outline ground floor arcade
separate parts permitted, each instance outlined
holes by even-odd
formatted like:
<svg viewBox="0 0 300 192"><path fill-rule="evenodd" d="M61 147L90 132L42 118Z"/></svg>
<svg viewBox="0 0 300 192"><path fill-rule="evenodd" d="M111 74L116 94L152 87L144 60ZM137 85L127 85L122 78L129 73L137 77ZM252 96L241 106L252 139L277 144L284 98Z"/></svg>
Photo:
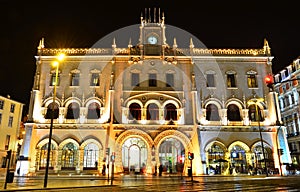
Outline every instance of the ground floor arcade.
<svg viewBox="0 0 300 192"><path fill-rule="evenodd" d="M262 148L260 139L257 132L251 133L250 132L237 134L236 132L219 132L217 135L213 132L203 132L199 130L186 129L187 131L175 130L173 129L151 132L139 129L129 129L114 135L113 139L102 135L106 132L100 133L94 130L85 131L85 135L81 132L66 130L54 131L51 143L50 158L50 169L57 173L64 170L72 171L79 173L89 170L95 170L101 173L103 168L114 163L114 171L118 173L131 174L129 173L150 174L158 173L160 164L164 173L187 175L191 162L187 157L189 152L195 153L195 159L192 161L193 173L197 175L206 174L223 174L225 175L237 173L247 174L250 169L259 171L266 167L273 171L278 170L278 154L272 139L274 135L272 132L264 134L265 138L263 141L264 149ZM42 171L46 167L49 137L36 137L36 140L32 140L34 146L30 151L29 156L31 157L17 164L17 169L21 169L20 174L26 174L31 172ZM46 130L43 131L34 135L45 135Z"/></svg>

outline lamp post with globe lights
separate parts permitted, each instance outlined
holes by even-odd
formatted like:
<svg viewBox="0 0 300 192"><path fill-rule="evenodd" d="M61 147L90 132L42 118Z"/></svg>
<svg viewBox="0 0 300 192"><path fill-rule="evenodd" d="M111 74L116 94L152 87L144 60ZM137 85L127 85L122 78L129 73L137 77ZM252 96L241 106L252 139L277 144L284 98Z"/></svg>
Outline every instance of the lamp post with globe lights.
<svg viewBox="0 0 300 192"><path fill-rule="evenodd" d="M252 99L247 102L249 106L251 105L255 105L255 120L257 120L258 124L259 131L260 137L260 139L262 151L264 162L264 169L267 177L268 177L268 173L266 161L265 152L263 143L263 139L262 136L260 123L261 119L260 113L258 113L258 103L265 101L261 98L255 98L253 99Z"/></svg>
<svg viewBox="0 0 300 192"><path fill-rule="evenodd" d="M57 60L52 63L52 66L55 67L55 80L53 84L53 97L52 108L50 125L49 132L49 138L47 152L46 167L45 171L44 184L44 188L46 188L47 187L48 179L49 168L50 160L51 147L52 133L53 128L54 112L55 111L54 109L56 98L56 90L58 82L58 78L59 64L64 60L65 54L62 53L57 56Z"/></svg>

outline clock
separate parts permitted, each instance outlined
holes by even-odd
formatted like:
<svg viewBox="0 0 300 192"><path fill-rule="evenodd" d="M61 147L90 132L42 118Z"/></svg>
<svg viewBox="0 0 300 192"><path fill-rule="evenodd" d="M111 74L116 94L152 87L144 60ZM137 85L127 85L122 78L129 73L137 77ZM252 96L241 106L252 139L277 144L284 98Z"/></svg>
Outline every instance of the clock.
<svg viewBox="0 0 300 192"><path fill-rule="evenodd" d="M156 44L157 42L157 38L155 36L152 36L148 37L147 41L148 39L148 43L152 44Z"/></svg>

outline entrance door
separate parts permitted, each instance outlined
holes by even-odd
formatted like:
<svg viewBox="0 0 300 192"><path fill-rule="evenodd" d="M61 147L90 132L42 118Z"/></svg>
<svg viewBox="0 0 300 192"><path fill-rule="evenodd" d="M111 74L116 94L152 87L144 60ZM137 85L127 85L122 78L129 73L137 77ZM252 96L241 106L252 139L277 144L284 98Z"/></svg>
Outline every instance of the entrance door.
<svg viewBox="0 0 300 192"><path fill-rule="evenodd" d="M165 139L161 144L159 148L159 157L160 163L163 167L163 172L173 173L182 172L185 158L185 150L183 144L178 140L174 138L167 138L169 139Z"/></svg>
<svg viewBox="0 0 300 192"><path fill-rule="evenodd" d="M145 173L146 169L147 157L147 149L146 144L142 139L138 138L128 138L124 143L122 147L122 159L123 169L125 173Z"/></svg>

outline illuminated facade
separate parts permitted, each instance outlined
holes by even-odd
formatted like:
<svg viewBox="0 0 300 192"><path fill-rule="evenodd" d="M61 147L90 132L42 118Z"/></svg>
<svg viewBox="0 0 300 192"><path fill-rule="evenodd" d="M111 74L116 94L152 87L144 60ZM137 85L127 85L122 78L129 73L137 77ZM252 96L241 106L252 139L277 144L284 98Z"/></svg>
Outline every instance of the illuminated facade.
<svg viewBox="0 0 300 192"><path fill-rule="evenodd" d="M187 158L188 151L194 153L193 170L194 175L207 174L212 171L222 174L230 174L230 166L240 173L246 173L250 165L259 169L264 166L259 129L261 127L267 165L271 169L279 168L277 134L281 136L280 147L288 150L284 132L277 133L274 99L263 81L263 77L271 71L272 58L268 43L265 39L263 49L209 49L200 45L188 32L170 34L172 27L165 24L165 18L154 12L152 16L141 17L141 23L133 27L137 29L137 43L133 46L130 38L128 45L122 48L117 47L118 38L110 37L110 48L73 48L57 49L44 47L44 39L39 42L36 59L36 70L31 98L29 118L30 122L26 123L26 140L21 153L29 159L22 162L22 173L35 172L45 167L54 87L55 72L50 63L56 59L56 54L63 53L67 55L59 68L56 99L54 106L54 126L53 130L50 167L55 172L71 169L79 173L91 169L101 170L103 164L111 163L109 155L115 154L114 165L116 173L138 172L143 173L154 173L156 168L162 165L165 173L187 173L190 162ZM281 162L290 162L286 152L281 158ZM249 102L258 99L264 100L254 105ZM180 48L180 43L187 43L186 47ZM262 118L258 124L257 113ZM256 112L256 105L260 109Z"/></svg>
<svg viewBox="0 0 300 192"><path fill-rule="evenodd" d="M300 129L299 100L300 88L299 84L300 74L300 68L299 57L293 61L293 62L278 73L274 76L276 84L275 85L275 91L279 94L278 98L280 107L282 121L286 129L286 133L287 137L293 165L299 167L300 159L300 135L299 137ZM293 79L299 79L294 81Z"/></svg>
<svg viewBox="0 0 300 192"><path fill-rule="evenodd" d="M15 167L15 163L17 158L19 154L19 152L22 142L20 139L22 137L20 134L20 128L23 108L23 104L14 100L10 99L10 97L6 97L0 96L0 152L0 158L1 168L6 168L7 158L7 151L10 150L12 151L11 162L10 166L13 168ZM2 170L0 169L0 173L2 173Z"/></svg>

